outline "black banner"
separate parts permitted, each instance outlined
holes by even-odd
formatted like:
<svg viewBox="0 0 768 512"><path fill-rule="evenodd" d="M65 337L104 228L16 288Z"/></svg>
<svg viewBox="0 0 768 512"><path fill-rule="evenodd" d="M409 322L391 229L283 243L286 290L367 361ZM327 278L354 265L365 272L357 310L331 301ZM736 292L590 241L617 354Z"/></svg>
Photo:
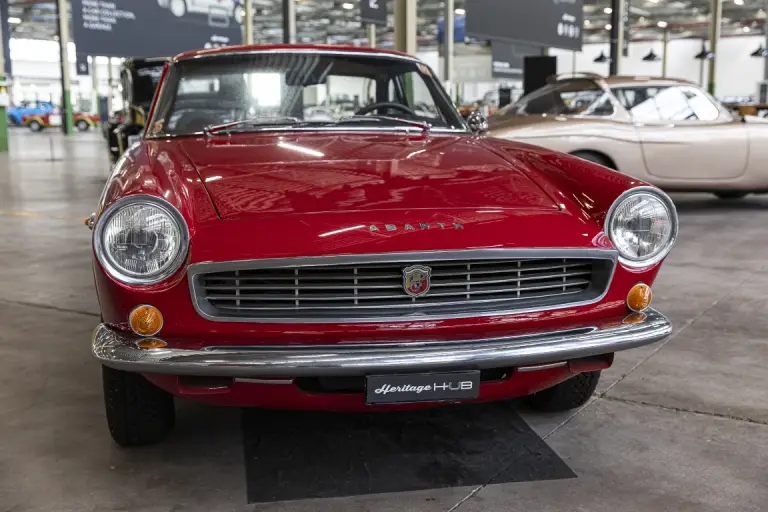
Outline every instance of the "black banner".
<svg viewBox="0 0 768 512"><path fill-rule="evenodd" d="M244 11L241 0L197 0L193 1L167 0L138 1L134 0L111 0L107 2L96 0L72 0L72 12L74 37L78 52L87 55L119 57L138 57L171 56L187 50L225 46L242 43L242 23Z"/></svg>
<svg viewBox="0 0 768 512"><path fill-rule="evenodd" d="M498 40L528 43L535 45L572 50L581 50L582 44L583 8L583 0L466 0L467 20L467 35L485 40Z"/></svg>
<svg viewBox="0 0 768 512"><path fill-rule="evenodd" d="M8 0L0 0L0 30L2 31L3 45L3 52L5 67L3 71L5 76L7 77L12 75L12 64L10 54L10 44L9 44L11 36L10 24L8 22L9 13L8 4Z"/></svg>
<svg viewBox="0 0 768 512"><path fill-rule="evenodd" d="M360 0L361 4L361 22L383 26L387 26L387 0Z"/></svg>
<svg viewBox="0 0 768 512"><path fill-rule="evenodd" d="M541 48L517 43L510 43L502 41L492 41L492 77L497 78L522 79L523 75L524 58L527 56L541 55Z"/></svg>
<svg viewBox="0 0 768 512"><path fill-rule="evenodd" d="M76 55L76 74L79 76L86 76L90 75L90 69L87 55L78 52Z"/></svg>

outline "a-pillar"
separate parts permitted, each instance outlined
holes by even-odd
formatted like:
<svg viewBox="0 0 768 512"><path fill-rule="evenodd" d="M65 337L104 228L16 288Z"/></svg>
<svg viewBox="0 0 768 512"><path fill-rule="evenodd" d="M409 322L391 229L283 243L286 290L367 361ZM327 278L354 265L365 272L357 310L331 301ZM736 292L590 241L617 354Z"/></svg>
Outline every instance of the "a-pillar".
<svg viewBox="0 0 768 512"><path fill-rule="evenodd" d="M57 0L58 14L58 31L60 50L61 74L62 96L62 130L65 135L70 135L73 131L73 116L70 93L71 89L70 72L70 66L68 54L69 32L69 21L68 0Z"/></svg>
<svg viewBox="0 0 768 512"><path fill-rule="evenodd" d="M723 0L712 0L711 4L710 35L710 52L712 52L712 56L709 62L708 87L708 91L711 95L715 95L716 79L716 69L717 49L721 33L722 13Z"/></svg>

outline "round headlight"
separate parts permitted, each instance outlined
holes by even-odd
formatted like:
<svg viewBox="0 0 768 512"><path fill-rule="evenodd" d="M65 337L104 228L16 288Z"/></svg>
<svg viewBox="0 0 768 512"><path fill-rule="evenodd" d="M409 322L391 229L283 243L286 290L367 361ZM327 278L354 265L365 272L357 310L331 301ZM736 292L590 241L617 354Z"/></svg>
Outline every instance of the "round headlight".
<svg viewBox="0 0 768 512"><path fill-rule="evenodd" d="M667 196L656 189L648 187L639 187L625 192L614 203L607 214L605 231L619 253L621 262L632 267L644 267L652 265L664 258L671 248L677 236L678 222L675 206Z"/></svg>
<svg viewBox="0 0 768 512"><path fill-rule="evenodd" d="M186 256L189 239L186 223L178 211L165 200L153 196L135 195L118 200L107 209L98 220L94 234L94 242L96 255L105 270L114 278L124 283L145 285L157 283L173 275L183 263Z"/></svg>

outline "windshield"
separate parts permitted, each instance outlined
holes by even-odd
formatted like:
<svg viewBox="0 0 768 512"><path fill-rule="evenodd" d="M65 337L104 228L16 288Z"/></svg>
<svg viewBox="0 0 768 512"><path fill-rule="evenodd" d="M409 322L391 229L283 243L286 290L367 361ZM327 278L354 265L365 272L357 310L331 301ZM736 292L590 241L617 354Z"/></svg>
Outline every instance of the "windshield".
<svg viewBox="0 0 768 512"><path fill-rule="evenodd" d="M225 55L181 61L172 67L151 124L150 136L195 134L210 128L232 123L224 132L249 131L289 127L340 126L402 128L418 122L439 129L465 129L464 123L430 69L424 65L407 59L373 55L318 53L265 53Z"/></svg>
<svg viewBox="0 0 768 512"><path fill-rule="evenodd" d="M571 79L547 85L521 98L515 103L506 107L500 111L500 115L571 115L594 116L607 116L613 114L613 107L608 94L592 80L586 79Z"/></svg>

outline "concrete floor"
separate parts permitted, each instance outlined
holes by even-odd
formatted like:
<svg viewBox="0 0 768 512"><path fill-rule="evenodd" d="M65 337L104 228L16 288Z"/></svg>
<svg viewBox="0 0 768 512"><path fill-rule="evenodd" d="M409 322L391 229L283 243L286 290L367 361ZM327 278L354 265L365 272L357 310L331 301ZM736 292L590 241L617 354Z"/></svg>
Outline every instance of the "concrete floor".
<svg viewBox="0 0 768 512"><path fill-rule="evenodd" d="M578 478L471 486L409 492L247 505L240 411L185 404L180 408L177 429L168 443L136 450L120 450L110 439L104 421L99 368L89 354L90 334L98 319L89 260L89 234L81 219L92 211L109 168L103 141L98 133L78 134L65 142L61 136L14 131L10 156L0 156L0 454L0 511L229 511L254 510L341 511L495 511L506 510L566 511L768 511L768 303L767 248L768 196L724 203L706 195L675 196L682 224L679 242L663 269L655 287L655 305L674 320L676 331L664 344L619 354L614 367L604 373L597 395L588 405L575 413L544 415L520 409L519 414L571 468ZM517 463L513 459L493 462L500 471Z"/></svg>

